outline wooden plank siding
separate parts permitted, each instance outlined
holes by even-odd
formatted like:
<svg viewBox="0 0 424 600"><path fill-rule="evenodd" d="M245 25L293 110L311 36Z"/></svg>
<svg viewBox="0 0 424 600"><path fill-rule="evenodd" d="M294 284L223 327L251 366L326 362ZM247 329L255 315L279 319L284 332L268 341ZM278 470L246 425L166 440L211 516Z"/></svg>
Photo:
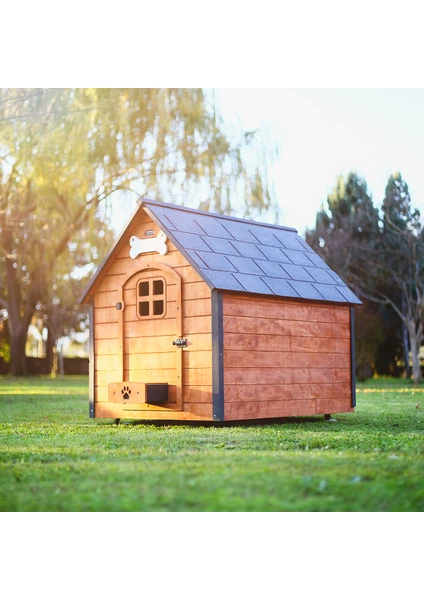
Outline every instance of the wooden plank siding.
<svg viewBox="0 0 424 600"><path fill-rule="evenodd" d="M244 294L223 293L223 325L225 420L234 420L299 416L353 411L351 404L351 358L350 335L350 310L348 306L323 304L314 302L262 297Z"/></svg>
<svg viewBox="0 0 424 600"><path fill-rule="evenodd" d="M129 258L130 236L145 237L145 230L153 230L156 236L160 229L144 212L126 235L126 242L117 247L115 258L94 290L94 319L93 330L94 352L94 392L96 417L161 419L212 419L212 365L211 356L212 336L211 313L211 292L209 288L181 254L168 239L168 253L163 256L156 253L148 253L133 259ZM148 265L149 261L169 265L182 279L182 336L187 338L187 348L176 350L172 343L175 337L167 325L176 318L176 286L168 281L167 290L167 311L164 319L139 320L136 315L136 274ZM159 378L170 383L170 407L150 406L136 411L108 402L108 384L119 381L120 362L123 355L123 380L146 382ZM183 411L170 410L175 402L175 369L171 359L177 351L182 353L183 395ZM124 291L124 349L120 349L120 312L116 308L123 284L133 273L134 277ZM161 368L168 363L170 368ZM142 362L143 368L137 368ZM163 353L169 356L169 361Z"/></svg>

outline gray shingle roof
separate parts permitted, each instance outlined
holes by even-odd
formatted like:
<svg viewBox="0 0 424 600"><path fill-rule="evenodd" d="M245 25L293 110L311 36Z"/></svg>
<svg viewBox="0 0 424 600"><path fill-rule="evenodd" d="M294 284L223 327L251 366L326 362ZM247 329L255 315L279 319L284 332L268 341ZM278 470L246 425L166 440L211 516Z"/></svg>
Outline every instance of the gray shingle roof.
<svg viewBox="0 0 424 600"><path fill-rule="evenodd" d="M244 291L252 293L353 304L361 304L360 300L299 235L295 229L208 213L174 205L143 199L139 203L152 217L175 245L211 287L228 291Z"/></svg>

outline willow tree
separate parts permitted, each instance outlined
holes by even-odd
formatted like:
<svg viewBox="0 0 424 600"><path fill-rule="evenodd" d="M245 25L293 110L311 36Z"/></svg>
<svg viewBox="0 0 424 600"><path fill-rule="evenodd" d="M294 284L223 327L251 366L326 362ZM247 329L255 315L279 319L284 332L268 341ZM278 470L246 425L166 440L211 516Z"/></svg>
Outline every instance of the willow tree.
<svg viewBox="0 0 424 600"><path fill-rule="evenodd" d="M0 308L7 310L12 360L12 373L16 375L25 373L25 343L28 327L38 306L51 304L55 296L54 286L59 258L67 255L65 262L72 262L74 278L93 269L104 251L110 230L107 208L119 209L120 191L134 191L141 195L183 204L194 198L200 208L231 214L236 199L242 199L244 216L275 209L273 190L268 178L268 167L274 156L274 150L260 145L254 132L240 132L230 136L221 117L215 111L211 92L200 89L44 89L2 89L0 93Z"/></svg>

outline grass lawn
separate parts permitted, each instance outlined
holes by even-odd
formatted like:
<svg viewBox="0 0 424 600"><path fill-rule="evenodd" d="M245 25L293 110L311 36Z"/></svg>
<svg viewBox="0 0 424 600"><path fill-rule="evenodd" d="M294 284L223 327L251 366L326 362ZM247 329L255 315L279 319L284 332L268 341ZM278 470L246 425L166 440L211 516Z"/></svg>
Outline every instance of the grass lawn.
<svg viewBox="0 0 424 600"><path fill-rule="evenodd" d="M147 425L128 421L116 426L112 420L88 419L88 380L84 377L14 379L3 376L0 380L0 511L50 512L54 511L211 512L225 511L286 512L318 511L363 512L424 511L424 386L416 388L404 380L374 379L358 385L357 408L354 414L333 415L336 421L325 421L323 417L289 419L283 423L218 427L175 425Z"/></svg>

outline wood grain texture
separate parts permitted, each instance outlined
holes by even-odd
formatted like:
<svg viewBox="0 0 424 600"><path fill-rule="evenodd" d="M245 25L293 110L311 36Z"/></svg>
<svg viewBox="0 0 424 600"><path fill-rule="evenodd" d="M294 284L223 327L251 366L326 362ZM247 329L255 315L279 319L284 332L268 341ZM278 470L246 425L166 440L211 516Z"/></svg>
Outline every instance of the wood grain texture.
<svg viewBox="0 0 424 600"><path fill-rule="evenodd" d="M185 408L191 404L196 404L200 403L205 404L209 404L212 408L212 386L200 385L190 385L192 386L185 385L183 389L184 397L184 402Z"/></svg>
<svg viewBox="0 0 424 600"><path fill-rule="evenodd" d="M110 308L115 307L118 300L118 290L116 290L101 292L97 292L94 296L94 306L97 310L97 308L105 308L109 307Z"/></svg>
<svg viewBox="0 0 424 600"><path fill-rule="evenodd" d="M210 315L206 316L183 317L183 327L184 335L189 336L196 334L207 334L211 335L212 331L212 320Z"/></svg>
<svg viewBox="0 0 424 600"><path fill-rule="evenodd" d="M132 408L136 408L132 405L146 404L146 387L145 383L136 382L132 382L115 382L108 385L108 402L112 402L122 404L131 404ZM123 398L127 389L128 391L125 398Z"/></svg>
<svg viewBox="0 0 424 600"><path fill-rule="evenodd" d="M250 365L251 369L272 368L278 369L287 368L322 368L333 369L337 367L348 368L350 364L350 355L346 354L340 355L333 353L320 353L284 352L236 351L224 349L224 369L233 368L242 365Z"/></svg>
<svg viewBox="0 0 424 600"><path fill-rule="evenodd" d="M98 324L98 323L94 325L94 340L107 339L118 339L119 333L119 326L118 321L114 323L110 323Z"/></svg>
<svg viewBox="0 0 424 600"><path fill-rule="evenodd" d="M94 380L96 391L96 395L95 399L97 403L98 397L98 388L104 388L107 390L108 385L117 381L119 381L119 373L118 369L102 371L95 369L94 374Z"/></svg>
<svg viewBox="0 0 424 600"><path fill-rule="evenodd" d="M332 399L324 398L320 398L316 400L317 414L327 414L347 412L355 412L351 404L351 397L348 398L330 398Z"/></svg>
<svg viewBox="0 0 424 600"><path fill-rule="evenodd" d="M186 283L183 278L183 289L182 293L183 297L183 300L206 299L211 299L211 291L209 287L202 281L198 281L193 283L188 282ZM181 273L181 269L177 270Z"/></svg>
<svg viewBox="0 0 424 600"><path fill-rule="evenodd" d="M175 338L175 334L173 335L167 335L147 336L127 337L124 341L124 349L125 353L130 355L137 354L147 354L168 353L172 350L174 350L172 343Z"/></svg>
<svg viewBox="0 0 424 600"><path fill-rule="evenodd" d="M276 418L312 415L316 415L316 405L315 400L294 400L296 401L257 402L225 403L225 421L238 420Z"/></svg>
<svg viewBox="0 0 424 600"><path fill-rule="evenodd" d="M191 386L207 386L212 385L212 369L202 368L189 368L187 369L183 369L183 377L184 385Z"/></svg>
<svg viewBox="0 0 424 600"><path fill-rule="evenodd" d="M230 420L309 415L340 412L351 412L350 327L349 307L312 302L253 297L248 295L224 294L224 358L225 420Z"/></svg>
<svg viewBox="0 0 424 600"><path fill-rule="evenodd" d="M113 291L118 292L120 277L118 276L113 276L103 275L103 276L97 286L95 293L100 293L109 291Z"/></svg>
<svg viewBox="0 0 424 600"><path fill-rule="evenodd" d="M96 356L105 355L119 355L119 338L107 338L105 339L94 339L94 349Z"/></svg>
<svg viewBox="0 0 424 600"><path fill-rule="evenodd" d="M96 402L110 402L110 397L108 389L108 385L104 385L95 387L95 392ZM176 403L176 385L169 385L168 390L169 404L175 407ZM110 383L118 383L114 381Z"/></svg>
<svg viewBox="0 0 424 600"><path fill-rule="evenodd" d="M101 403L96 403L96 418L127 419L154 421L207 421L211 420L211 415L204 416L186 411L177 411L160 407L153 407L153 405L147 405L139 410L124 409L121 405L103 402ZM199 410L206 412L203 405L199 405Z"/></svg>
<svg viewBox="0 0 424 600"><path fill-rule="evenodd" d="M225 404L225 421L233 421L289 417L295 417L310 416L318 414L333 414L349 412L355 411L349 404L349 400L344 403L324 400L318 407L315 400L305 401L297 401L261 403L245 403L241 405L233 404Z"/></svg>
<svg viewBox="0 0 424 600"><path fill-rule="evenodd" d="M210 298L200 298L196 299L184 300L183 305L183 317L188 318L188 317L209 316L211 315L211 302Z"/></svg>
<svg viewBox="0 0 424 600"><path fill-rule="evenodd" d="M106 324L117 323L119 317L118 312L114 305L113 307L109 307L95 308L94 313L94 325L101 324Z"/></svg>
<svg viewBox="0 0 424 600"><path fill-rule="evenodd" d="M96 357L96 371L118 371L119 367L119 355L109 354L111 355L100 355ZM120 380L118 376L117 380Z"/></svg>
<svg viewBox="0 0 424 600"><path fill-rule="evenodd" d="M257 386L243 384L233 385L225 385L225 404L239 401L262 402L292 400L309 400L321 398L334 399L350 399L350 390L349 383L343 384L306 384L302 382L297 384L273 385L263 385L259 393Z"/></svg>
<svg viewBox="0 0 424 600"><path fill-rule="evenodd" d="M128 231L126 237L115 250L113 259L108 264L94 291L95 314L94 319L94 341L95 363L94 376L96 405L108 402L107 386L111 383L125 380L152 383L166 382L170 384L169 403L158 412L170 409L175 419L187 419L186 403L192 418L197 412L199 419L212 412L211 325L211 290L168 239L168 253L163 256L153 253L138 256L135 260L129 257L129 240L132 235L143 237L150 228L157 234L160 228L141 210L138 221ZM137 315L137 280L146 277L162 276L166 279L167 304L164 319L140 319ZM187 348L182 351L171 343L178 337L186 337L188 341ZM151 268L159 263L173 269L175 276L167 277L161 269ZM124 310L118 312L115 305L121 300L124 304ZM143 409L143 417L136 418L153 418ZM156 408L152 417L157 418ZM180 293L177 284L180 277ZM112 418L119 418L118 414L113 414ZM98 410L96 416L103 416ZM122 365L120 374L118 364Z"/></svg>
<svg viewBox="0 0 424 600"><path fill-rule="evenodd" d="M147 370L176 370L176 351L174 350L169 352L154 352L142 354L125 353L124 358L124 370L132 372L138 369ZM176 380L176 375L174 375L173 380Z"/></svg>
<svg viewBox="0 0 424 600"><path fill-rule="evenodd" d="M210 351L206 351L182 350L183 368L188 369L212 369L212 356Z"/></svg>

